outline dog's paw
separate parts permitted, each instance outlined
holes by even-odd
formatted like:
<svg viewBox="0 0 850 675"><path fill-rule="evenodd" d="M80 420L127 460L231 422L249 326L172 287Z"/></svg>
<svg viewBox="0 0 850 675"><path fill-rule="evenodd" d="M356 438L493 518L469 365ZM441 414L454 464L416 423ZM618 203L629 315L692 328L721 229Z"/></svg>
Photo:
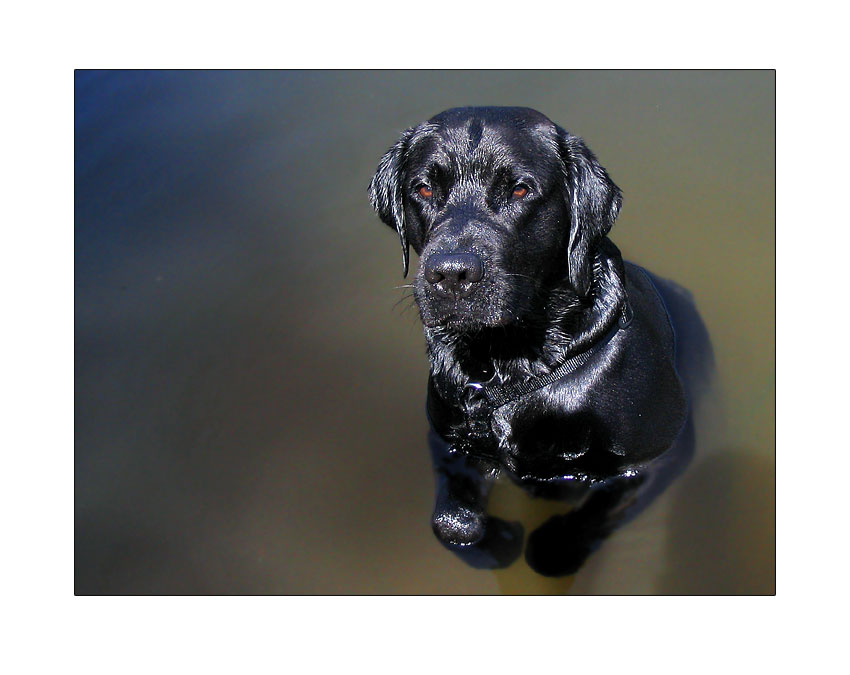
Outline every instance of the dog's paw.
<svg viewBox="0 0 850 675"><path fill-rule="evenodd" d="M583 527L579 520L568 515L552 517L529 535L525 553L526 562L536 572L544 576L557 577L575 574L582 566L591 553L598 548L604 536L591 528Z"/></svg>
<svg viewBox="0 0 850 675"><path fill-rule="evenodd" d="M443 545L470 566L479 569L495 569L507 567L519 557L522 551L524 531L520 523L516 522L508 522L498 518L485 516L483 520L483 537L470 544L452 544L441 538Z"/></svg>
<svg viewBox="0 0 850 675"><path fill-rule="evenodd" d="M432 527L437 538L443 543L458 546L470 546L479 542L484 538L486 515L464 506L457 505L450 509L439 509L435 511L432 520Z"/></svg>

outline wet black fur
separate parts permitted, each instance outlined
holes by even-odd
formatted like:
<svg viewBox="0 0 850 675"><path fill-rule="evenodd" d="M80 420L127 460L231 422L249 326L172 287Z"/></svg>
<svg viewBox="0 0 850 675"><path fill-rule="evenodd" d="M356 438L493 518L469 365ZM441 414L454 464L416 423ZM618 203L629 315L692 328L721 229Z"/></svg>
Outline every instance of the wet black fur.
<svg viewBox="0 0 850 675"><path fill-rule="evenodd" d="M432 527L440 540L473 566L495 567L509 564L522 550L521 527L486 515L487 497L495 477L504 472L534 495L563 499L576 508L569 514L554 518L528 537L527 562L544 575L575 573L590 552L648 495L657 494L689 457L691 432L688 398L698 381L705 380L711 355L707 335L686 291L622 260L618 249L607 237L622 204L621 192L584 142L533 110L522 108L459 108L446 111L419 126L408 129L382 159L370 186L370 198L381 219L399 233L406 276L411 245L421 260L413 285L426 336L431 366L428 395L431 445L437 479L437 500ZM486 435L470 435L466 384L472 382L513 383L549 373L566 359L591 347L608 335L623 314L627 300L634 319L574 374L497 409ZM483 261L484 274L469 297L444 297L423 276L431 255L473 253ZM529 190L521 199L511 194L518 184ZM428 199L419 194L423 184L433 193Z"/></svg>

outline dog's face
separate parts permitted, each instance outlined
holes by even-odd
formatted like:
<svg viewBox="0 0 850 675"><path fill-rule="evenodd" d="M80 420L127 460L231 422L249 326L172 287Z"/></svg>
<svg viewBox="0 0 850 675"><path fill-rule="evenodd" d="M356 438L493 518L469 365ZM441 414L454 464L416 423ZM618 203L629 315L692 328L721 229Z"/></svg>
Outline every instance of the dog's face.
<svg viewBox="0 0 850 675"><path fill-rule="evenodd" d="M448 110L417 127L408 129L383 158L369 188L372 201L383 221L397 229L401 239L406 273L408 243L420 256L420 265L413 288L425 326L462 330L504 326L521 320L551 285L567 280L579 298L590 292L594 248L611 227L620 205L620 192L581 140L567 133L537 111L521 108L462 108Z"/></svg>

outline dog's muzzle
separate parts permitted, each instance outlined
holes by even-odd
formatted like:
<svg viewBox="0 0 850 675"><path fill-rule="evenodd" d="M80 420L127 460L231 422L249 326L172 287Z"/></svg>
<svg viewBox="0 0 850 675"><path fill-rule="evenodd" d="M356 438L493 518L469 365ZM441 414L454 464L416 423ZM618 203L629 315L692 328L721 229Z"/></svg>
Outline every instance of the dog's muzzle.
<svg viewBox="0 0 850 675"><path fill-rule="evenodd" d="M477 288L484 274L484 267L481 258L473 253L461 253L455 252L448 254L432 254L425 262L423 271L425 280L430 284L436 294L441 297L454 299L465 298L471 295Z"/></svg>

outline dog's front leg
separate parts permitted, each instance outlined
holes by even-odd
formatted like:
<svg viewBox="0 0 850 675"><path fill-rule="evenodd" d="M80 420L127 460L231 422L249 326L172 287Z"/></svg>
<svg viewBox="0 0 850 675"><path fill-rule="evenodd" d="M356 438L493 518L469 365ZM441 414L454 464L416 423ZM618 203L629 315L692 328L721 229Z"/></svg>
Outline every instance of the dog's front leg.
<svg viewBox="0 0 850 675"><path fill-rule="evenodd" d="M453 452L451 446L431 429L429 437L436 479L436 503L432 521L433 531L443 545L473 567L490 569L508 566L518 557L522 549L523 531L520 523L510 523L486 514L490 490L499 473L499 465L486 459L471 456L458 452Z"/></svg>
<svg viewBox="0 0 850 675"><path fill-rule="evenodd" d="M557 577L575 574L589 557L611 533L626 521L630 508L634 506L647 477L639 472L636 476L614 478L607 484L596 489L580 507L564 515L553 516L529 535L525 554L528 565L541 575Z"/></svg>

